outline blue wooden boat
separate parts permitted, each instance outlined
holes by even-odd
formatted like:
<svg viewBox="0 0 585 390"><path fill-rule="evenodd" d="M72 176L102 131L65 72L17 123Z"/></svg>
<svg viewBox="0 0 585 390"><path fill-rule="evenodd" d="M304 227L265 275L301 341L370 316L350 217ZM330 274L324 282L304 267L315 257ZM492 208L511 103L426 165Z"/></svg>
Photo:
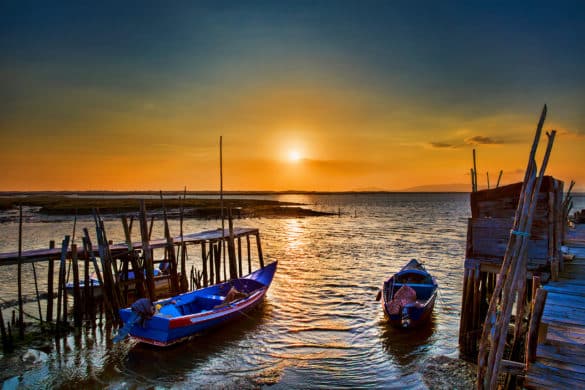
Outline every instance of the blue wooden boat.
<svg viewBox="0 0 585 390"><path fill-rule="evenodd" d="M384 282L382 293L383 298L382 302L383 310L390 324L395 327L404 328L414 328L422 325L429 321L431 317L437 295L438 286L436 281L418 260L412 259L398 272Z"/></svg>
<svg viewBox="0 0 585 390"><path fill-rule="evenodd" d="M120 317L125 324L113 341L118 341L128 334L133 338L142 342L158 346L168 346L186 340L192 336L223 324L228 321L241 317L261 303L273 279L277 266L276 261L246 276L152 303L144 298L134 303L131 308L120 309Z"/></svg>

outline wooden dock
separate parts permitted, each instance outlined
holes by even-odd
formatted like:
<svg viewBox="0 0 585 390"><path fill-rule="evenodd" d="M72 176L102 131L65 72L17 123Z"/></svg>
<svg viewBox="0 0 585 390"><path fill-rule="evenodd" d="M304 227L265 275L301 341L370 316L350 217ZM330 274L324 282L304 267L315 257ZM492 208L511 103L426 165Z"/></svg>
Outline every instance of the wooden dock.
<svg viewBox="0 0 585 390"><path fill-rule="evenodd" d="M570 237L565 243L569 244L568 251L574 258L565 262L558 281L552 281L542 287L548 292L542 318L539 327L538 342L535 361L529 364L525 377L524 385L528 388L541 388L572 389L585 388L585 243L582 239L585 235L585 225L579 225L577 230L581 230L580 234L575 237Z"/></svg>
<svg viewBox="0 0 585 390"><path fill-rule="evenodd" d="M184 234L183 236L176 236L172 238L174 246L182 244L189 245L194 245L209 242L220 241L229 237L229 229L224 229L223 234L221 229L218 229L201 232ZM45 248L23 251L20 256L22 263L42 262L54 259L59 259L61 255L61 248ZM0 266L7 265L14 265L18 263L19 257L18 251L8 253L0 253ZM245 237L251 235L259 237L259 230L255 228L239 228L235 227L233 236L236 238ZM129 252L128 245L124 243L111 243L108 248L114 257ZM167 244L167 240L164 238L150 240L148 243L150 249L157 249L164 248ZM134 250L142 250L143 242L133 242L132 246ZM84 252L83 246L77 249L77 255L81 258ZM67 258L71 258L71 249L67 250ZM99 256L99 252L97 248L94 251L94 255Z"/></svg>

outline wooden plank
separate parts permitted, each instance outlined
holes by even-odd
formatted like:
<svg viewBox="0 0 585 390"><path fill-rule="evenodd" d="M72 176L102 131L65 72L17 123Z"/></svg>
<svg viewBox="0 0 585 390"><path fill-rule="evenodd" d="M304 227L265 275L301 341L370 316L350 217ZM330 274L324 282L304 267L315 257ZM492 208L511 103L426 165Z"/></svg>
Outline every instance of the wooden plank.
<svg viewBox="0 0 585 390"><path fill-rule="evenodd" d="M585 374L563 368L551 367L544 364L539 361L537 361L534 365L537 372L547 373L553 376L567 380L575 380L575 382L571 382L584 387L585 384Z"/></svg>
<svg viewBox="0 0 585 390"><path fill-rule="evenodd" d="M560 287L555 286L551 285L545 285L544 288L546 290L550 293L557 293L570 295L577 296L585 296L585 286L578 286L578 285L567 287L566 286Z"/></svg>
<svg viewBox="0 0 585 390"><path fill-rule="evenodd" d="M572 296L571 295L569 299L566 294L562 294L557 292L550 292L547 296L547 300L546 305L556 306L569 307L581 308L585 307L585 296Z"/></svg>
<svg viewBox="0 0 585 390"><path fill-rule="evenodd" d="M583 320L580 318L576 318L573 316L561 316L556 313L551 313L549 316L546 312L542 318L541 322L547 324L565 324L583 326Z"/></svg>
<svg viewBox="0 0 585 390"><path fill-rule="evenodd" d="M536 355L539 362L541 357L555 362L556 367L563 368L563 365L567 367L566 369L573 370L585 373L585 351L583 348L577 349L570 348L553 345L546 345L542 344L537 347Z"/></svg>
<svg viewBox="0 0 585 390"><path fill-rule="evenodd" d="M585 286L585 280L579 279L575 279L577 280L563 280L555 282L550 282L545 286L562 287L560 288L565 287L569 288L581 286Z"/></svg>
<svg viewBox="0 0 585 390"><path fill-rule="evenodd" d="M46 261L49 259L59 259L61 255L61 248L44 248L25 251L22 252L22 260L23 264L33 262ZM207 231L184 234L183 241L189 244L198 244L202 242L221 239L222 235L221 229L217 229ZM16 265L18 261L18 252L8 252L6 253L0 253L0 266L7 265ZM128 246L126 242L109 245L109 249L114 257L118 254L128 253ZM239 228L234 228L234 237L243 237L251 234L255 235L259 233L258 228L247 228L241 227ZM166 238L148 240L150 249L164 248L167 244ZM132 243L133 249L141 250L143 243L141 242ZM181 236L177 236L173 238L173 242L176 246L181 243ZM83 254L83 248L78 248L78 255L80 258ZM229 232L225 229L224 237L228 236ZM95 248L94 255L98 255L99 251ZM67 258L71 257L70 251L67 251Z"/></svg>

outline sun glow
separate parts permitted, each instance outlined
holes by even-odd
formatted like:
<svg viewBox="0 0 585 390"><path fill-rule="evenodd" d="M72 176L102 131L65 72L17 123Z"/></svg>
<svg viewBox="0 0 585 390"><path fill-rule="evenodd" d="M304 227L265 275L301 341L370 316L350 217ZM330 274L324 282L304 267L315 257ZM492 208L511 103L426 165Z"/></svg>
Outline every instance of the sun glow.
<svg viewBox="0 0 585 390"><path fill-rule="evenodd" d="M290 150L288 156L289 160L293 162L298 162L301 158L302 157L299 151L297 150Z"/></svg>

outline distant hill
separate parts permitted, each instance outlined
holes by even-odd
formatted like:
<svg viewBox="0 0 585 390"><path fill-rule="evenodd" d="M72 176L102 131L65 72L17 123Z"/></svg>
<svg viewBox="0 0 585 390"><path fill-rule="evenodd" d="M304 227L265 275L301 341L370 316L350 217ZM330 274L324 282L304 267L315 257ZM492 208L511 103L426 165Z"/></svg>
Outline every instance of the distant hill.
<svg viewBox="0 0 585 390"><path fill-rule="evenodd" d="M471 184L436 184L434 185L424 185L412 187L401 190L401 191L406 192L471 192Z"/></svg>

